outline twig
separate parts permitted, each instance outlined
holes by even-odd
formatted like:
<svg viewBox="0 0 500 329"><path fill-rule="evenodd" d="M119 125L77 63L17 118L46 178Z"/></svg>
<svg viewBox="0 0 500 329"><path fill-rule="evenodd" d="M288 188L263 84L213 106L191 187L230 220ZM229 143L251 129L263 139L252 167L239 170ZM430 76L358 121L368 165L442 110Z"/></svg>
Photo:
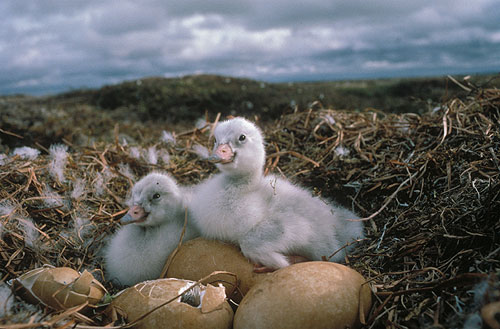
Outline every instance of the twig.
<svg viewBox="0 0 500 329"><path fill-rule="evenodd" d="M359 219L350 219L353 221L366 221L371 219L375 217L383 211L388 205L396 196L403 187L420 173L420 171L417 171L399 185L395 192L392 193L386 200L381 208L371 215L367 217Z"/></svg>
<svg viewBox="0 0 500 329"><path fill-rule="evenodd" d="M0 128L0 132L4 133L5 134L13 136L20 139L24 139L24 137L20 135L4 130Z"/></svg>
<svg viewBox="0 0 500 329"><path fill-rule="evenodd" d="M143 314L141 316L130 323L127 324L119 327L120 328L130 328L134 326L152 313L164 306L176 300L180 297L182 296L195 287L200 285L202 281L208 280L210 277L221 274L225 274L233 276L236 278L236 274L230 272L224 271L215 271L210 274L197 281L191 285L181 293L174 297L159 305L155 307Z"/></svg>
<svg viewBox="0 0 500 329"><path fill-rule="evenodd" d="M185 233L187 225L188 217L188 210L189 209L185 208L185 219L182 231L180 236L179 241L177 246L169 256L164 266L160 275L160 278L165 278L166 276L171 263L181 246Z"/></svg>
<svg viewBox="0 0 500 329"><path fill-rule="evenodd" d="M269 158L271 158L284 155L288 155L288 154L296 157L309 162L313 164L315 168L316 167L318 167L321 165L319 163L299 153L295 151L282 151L274 153L273 153L267 156Z"/></svg>

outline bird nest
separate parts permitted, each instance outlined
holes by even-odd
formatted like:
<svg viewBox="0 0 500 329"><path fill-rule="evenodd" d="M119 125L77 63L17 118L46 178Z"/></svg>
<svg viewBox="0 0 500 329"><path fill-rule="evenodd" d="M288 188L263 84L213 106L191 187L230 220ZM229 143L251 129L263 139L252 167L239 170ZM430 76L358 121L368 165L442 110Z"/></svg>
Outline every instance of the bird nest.
<svg viewBox="0 0 500 329"><path fill-rule="evenodd" d="M311 189L315 194L334 199L357 212L365 223L366 236L346 259L347 264L361 273L373 286L375 301L366 322L366 327L411 328L425 326L460 327L464 322L481 321L479 311L483 305L499 300L500 206L500 91L496 89L472 90L468 99L454 99L426 114L389 114L373 110L355 113L324 108L316 102L309 109L284 115L276 123L261 123L266 139L267 156L266 171L280 174ZM197 183L216 170L195 153L212 142L211 123L203 127L176 133L166 138L146 139L135 145L120 139L119 130L115 128L115 141L82 146L67 144L41 149L41 155L22 153L0 157L0 281L5 282L41 265L67 266L79 271L88 270L113 293L118 289L104 280L101 251L107 239L117 228L119 219L125 212L124 201L134 181L152 170L167 171L183 184ZM40 326L103 326L110 322L98 309L91 315L82 316L74 312L59 314L41 306L31 306L7 295L0 323L5 328L26 328ZM0 297L5 299L5 286L0 286Z"/></svg>

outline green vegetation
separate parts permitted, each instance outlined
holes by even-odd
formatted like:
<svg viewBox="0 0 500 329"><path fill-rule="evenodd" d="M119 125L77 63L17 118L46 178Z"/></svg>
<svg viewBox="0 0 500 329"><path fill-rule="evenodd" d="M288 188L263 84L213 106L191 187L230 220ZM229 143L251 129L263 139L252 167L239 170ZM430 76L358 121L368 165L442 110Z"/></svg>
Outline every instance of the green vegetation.
<svg viewBox="0 0 500 329"><path fill-rule="evenodd" d="M256 115L264 119L275 119L285 112L291 111L297 106L301 109L309 107L313 102L318 101L324 106L336 109L361 110L371 108L394 113L422 113L454 97L467 95L465 91L445 77L410 79L396 79L330 82L272 83L261 82L253 80L209 75L199 75L180 78L149 78L121 83L116 85L106 86L98 90L88 92L89 102L99 108L110 110L127 108L133 110L142 120L161 119L174 122L195 120L207 112L211 114L219 112L223 115L242 115L250 117ZM486 84L500 85L499 81L486 76L481 76L470 79L479 86ZM75 95L70 93L65 96Z"/></svg>
<svg viewBox="0 0 500 329"><path fill-rule="evenodd" d="M410 79L393 79L325 82L269 83L246 79L208 75L200 75L177 78L146 78L103 87L95 90L77 90L57 95L44 97L16 96L0 96L0 112L3 130L23 137L5 133L0 133L0 152L5 152L15 147L39 144L46 147L53 143L63 141L80 144L93 140L109 140L114 138L113 126L118 125L121 133L138 140L159 130L175 130L191 128L196 120L206 117L213 121L219 112L223 118L228 115L238 115L271 123L283 115L307 109L312 106L338 110L361 111L369 109L395 113L424 113L455 97L465 98L470 93L446 77ZM499 76L478 76L469 78L469 85L492 88L500 86ZM463 78L455 77L459 82Z"/></svg>

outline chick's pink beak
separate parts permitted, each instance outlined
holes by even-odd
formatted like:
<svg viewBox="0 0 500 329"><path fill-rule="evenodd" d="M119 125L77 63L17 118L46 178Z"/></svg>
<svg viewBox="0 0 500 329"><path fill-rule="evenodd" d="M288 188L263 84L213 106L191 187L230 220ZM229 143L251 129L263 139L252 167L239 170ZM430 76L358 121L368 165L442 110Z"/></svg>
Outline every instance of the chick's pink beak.
<svg viewBox="0 0 500 329"><path fill-rule="evenodd" d="M123 224L127 224L141 222L145 221L147 217L148 213L142 207L138 205L133 205L135 206L131 207L125 216L121 218L120 222Z"/></svg>
<svg viewBox="0 0 500 329"><path fill-rule="evenodd" d="M215 149L214 154L210 159L214 161L214 162L223 163L229 163L233 161L234 157L234 153L232 149L229 144L221 144Z"/></svg>

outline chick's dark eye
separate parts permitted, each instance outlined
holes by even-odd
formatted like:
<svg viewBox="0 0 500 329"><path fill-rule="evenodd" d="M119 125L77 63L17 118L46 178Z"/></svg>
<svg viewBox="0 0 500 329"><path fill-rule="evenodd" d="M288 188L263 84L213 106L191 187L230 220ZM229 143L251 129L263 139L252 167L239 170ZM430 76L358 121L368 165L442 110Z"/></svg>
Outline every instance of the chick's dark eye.
<svg viewBox="0 0 500 329"><path fill-rule="evenodd" d="M159 193L155 193L153 196L153 199L159 199L160 198L160 194Z"/></svg>
<svg viewBox="0 0 500 329"><path fill-rule="evenodd" d="M246 138L246 136L242 134L242 135L239 136L239 141L244 141Z"/></svg>

